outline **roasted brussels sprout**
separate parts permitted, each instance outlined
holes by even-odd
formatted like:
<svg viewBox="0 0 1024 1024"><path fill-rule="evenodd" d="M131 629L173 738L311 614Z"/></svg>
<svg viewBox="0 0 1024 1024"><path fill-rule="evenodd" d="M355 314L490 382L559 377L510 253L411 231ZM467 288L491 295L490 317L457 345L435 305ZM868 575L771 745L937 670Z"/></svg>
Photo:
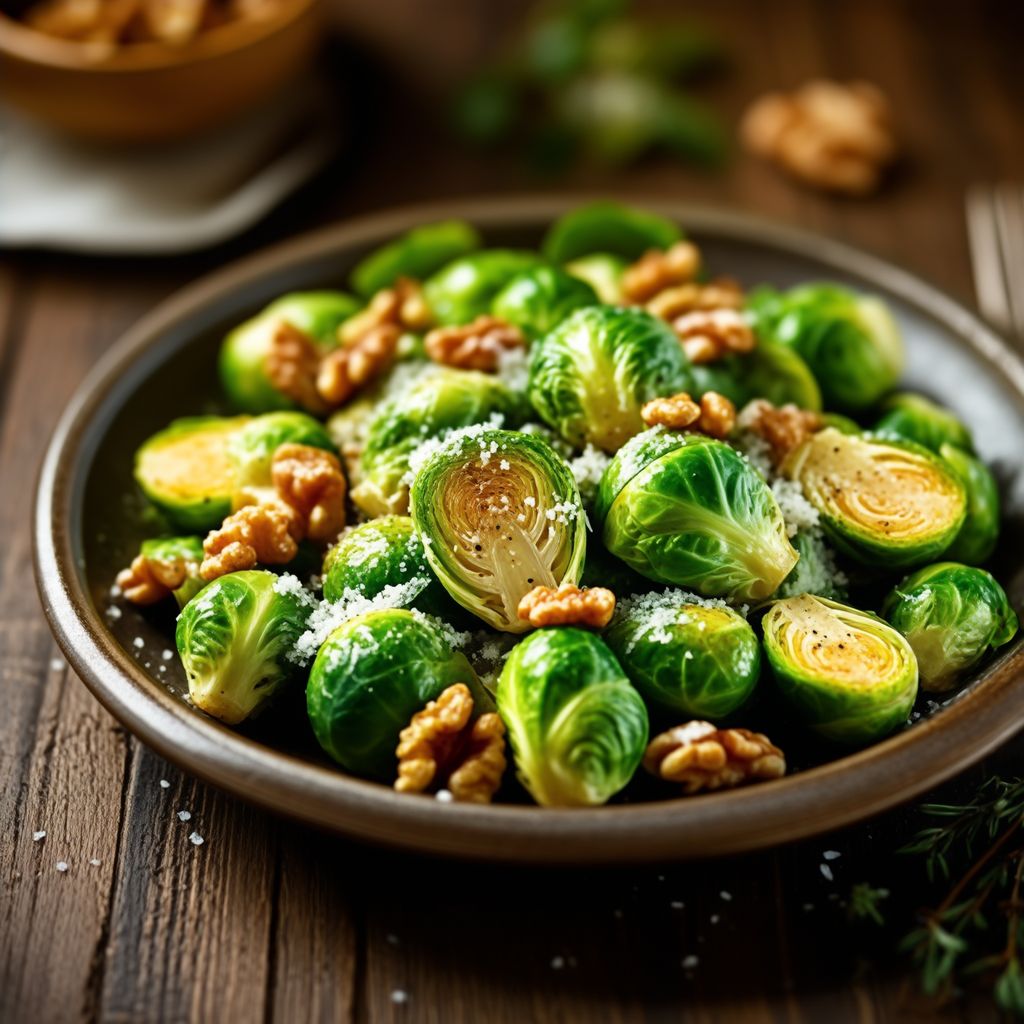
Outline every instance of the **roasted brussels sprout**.
<svg viewBox="0 0 1024 1024"><path fill-rule="evenodd" d="M666 249L683 236L676 224L650 212L609 201L597 201L578 208L559 218L550 228L542 244L542 250L546 258L554 263L564 263L592 253L610 253L629 260L635 260L649 249Z"/></svg>
<svg viewBox="0 0 1024 1024"><path fill-rule="evenodd" d="M222 386L235 407L244 412L259 413L296 407L296 403L276 389L267 376L265 364L274 333L282 322L286 322L310 336L327 350L336 346L336 332L341 323L359 311L361 303L352 296L339 292L324 291L288 294L272 303L256 316L237 327L227 335L220 350L219 369Z"/></svg>
<svg viewBox="0 0 1024 1024"><path fill-rule="evenodd" d="M498 711L508 731L518 776L537 803L546 806L587 806L603 804L627 784L642 759L648 736L648 717L644 704L606 644L594 634L574 627L539 630L520 642L507 658L497 686Z"/></svg>
<svg viewBox="0 0 1024 1024"><path fill-rule="evenodd" d="M726 717L743 705L753 692L760 674L761 656L760 642L746 619L725 605L714 606L699 602L692 595L675 589L662 593L651 593L623 602L604 638L629 678L651 708L665 714L715 720Z"/></svg>
<svg viewBox="0 0 1024 1024"><path fill-rule="evenodd" d="M998 648L1012 639L1018 628L1018 618L1000 584L987 571L953 562L941 562L918 570L905 578L887 596L881 612L887 621L905 637L916 654L922 689L929 692L949 691L967 671L979 663L988 650Z"/></svg>
<svg viewBox="0 0 1024 1024"><path fill-rule="evenodd" d="M704 436L673 433L656 428L635 437L620 450L603 475L595 511L607 550L650 579L691 589L703 595L739 601L760 600L772 594L797 562L797 554L788 541L782 514L768 486L748 461L728 444Z"/></svg>
<svg viewBox="0 0 1024 1024"><path fill-rule="evenodd" d="M837 566L834 552L826 541L820 528L800 529L790 540L800 559L772 597L782 599L807 593L838 601L845 601L847 594L847 577Z"/></svg>
<svg viewBox="0 0 1024 1024"><path fill-rule="evenodd" d="M410 718L449 686L460 681L470 687L477 712L494 706L463 654L453 651L441 626L427 617L402 608L366 612L341 624L322 645L311 669L306 691L308 716L317 740L326 753L348 771L383 781L393 780L396 772L396 749L400 732L409 722Z"/></svg>
<svg viewBox="0 0 1024 1024"><path fill-rule="evenodd" d="M877 616L818 596L802 595L775 602L763 619L764 647L779 692L808 727L828 740L848 744L864 744L881 738L905 723L918 691L918 670L914 652L903 636Z"/></svg>
<svg viewBox="0 0 1024 1024"><path fill-rule="evenodd" d="M324 425L304 412L283 411L264 414L253 418L232 435L228 443L229 454L235 475L235 497L271 486L271 467L274 454L280 445L291 443L323 449L336 455L337 450Z"/></svg>
<svg viewBox="0 0 1024 1024"><path fill-rule="evenodd" d="M749 297L749 307L758 336L793 347L802 356L818 381L826 406L851 411L863 410L873 405L896 384L903 365L903 347L899 329L887 306L877 297L859 294L837 285L816 284L798 287L784 294L764 287Z"/></svg>
<svg viewBox="0 0 1024 1024"><path fill-rule="evenodd" d="M389 515L360 524L345 532L325 556L323 567L323 593L326 600L334 602L343 599L346 594L357 593L367 598L374 598L387 588L400 588L403 596L399 604L404 607L414 607L424 612L449 618L452 605L447 593L436 579L427 562L422 543L415 531L412 520L408 516Z"/></svg>
<svg viewBox="0 0 1024 1024"><path fill-rule="evenodd" d="M970 564L982 564L992 555L1000 532L1001 506L997 484L990 470L980 459L952 444L943 444L939 450L941 456L960 480L966 492L967 508L965 520L953 542L942 554L947 558Z"/></svg>
<svg viewBox="0 0 1024 1024"><path fill-rule="evenodd" d="M565 271L590 285L601 303L612 305L621 304L624 297L622 289L622 278L628 264L623 258L609 253L592 253L573 260L565 265Z"/></svg>
<svg viewBox="0 0 1024 1024"><path fill-rule="evenodd" d="M743 404L752 399L763 398L777 406L792 403L805 410L818 411L822 410L822 396L816 378L804 360L795 349L766 340L760 342L748 355L732 357L737 364L737 377L744 393L742 399Z"/></svg>
<svg viewBox="0 0 1024 1024"><path fill-rule="evenodd" d="M958 478L939 457L913 442L886 441L867 436L845 435L831 427L816 433L789 456L782 467L784 474L800 483L805 497L818 509L824 529L838 549L869 565L880 564L890 568L910 567L934 559L950 545L964 521L967 503L964 489Z"/></svg>
<svg viewBox="0 0 1024 1024"><path fill-rule="evenodd" d="M377 249L364 258L352 272L351 283L356 293L368 298L379 290L390 286L400 277L423 279L446 264L479 248L482 240L474 227L461 220L449 220L415 227L399 238Z"/></svg>
<svg viewBox="0 0 1024 1024"><path fill-rule="evenodd" d="M456 602L498 630L515 633L530 628L518 615L519 600L535 586L579 582L585 554L585 518L575 480L568 466L542 438L531 435L478 426L458 431L428 455L417 469L411 492L411 513L432 570Z"/></svg>
<svg viewBox="0 0 1024 1024"><path fill-rule="evenodd" d="M944 444L952 444L968 452L973 452L973 443L969 429L950 412L921 395L908 392L902 392L891 396L884 402L882 415L875 425L873 431L877 436L913 441L937 453Z"/></svg>
<svg viewBox="0 0 1024 1024"><path fill-rule="evenodd" d="M136 481L148 499L161 509L174 524L184 529L201 531L216 527L230 511L235 487L235 472L229 453L231 441L249 421L248 417L229 418L205 416L179 419L145 441L136 453L134 471Z"/></svg>
<svg viewBox="0 0 1024 1024"><path fill-rule="evenodd" d="M479 316L490 312L493 300L500 290L517 274L544 264L544 260L535 253L525 250L491 249L477 252L457 259L443 267L426 280L424 287L425 298L434 316L441 324L454 325L469 323Z"/></svg>
<svg viewBox="0 0 1024 1024"><path fill-rule="evenodd" d="M556 267L541 266L522 272L511 279L494 299L492 310L496 316L521 328L528 338L534 338L551 330L576 309L596 304L599 300L593 289L585 282Z"/></svg>
<svg viewBox="0 0 1024 1024"><path fill-rule="evenodd" d="M530 353L528 396L538 415L564 439L579 448L589 443L612 453L645 427L640 412L643 403L655 397L687 390L691 381L687 359L677 338L669 325L641 310L594 306L579 310L534 343Z"/></svg>
<svg viewBox="0 0 1024 1024"><path fill-rule="evenodd" d="M353 500L367 515L374 516L390 513L405 513L408 508L408 473L410 456L423 442L455 429L498 419L503 426L518 426L525 409L524 400L493 375L472 371L439 368L420 378L381 405L368 427L360 462L360 480L352 493Z"/></svg>
<svg viewBox="0 0 1024 1024"><path fill-rule="evenodd" d="M194 535L182 537L167 537L142 541L139 552L147 559L169 563L183 562L186 572L184 583L172 592L179 608L184 607L207 583L199 575L199 568L204 556L202 540Z"/></svg>
<svg viewBox="0 0 1024 1024"><path fill-rule="evenodd" d="M295 675L299 664L289 656L305 628L314 601L294 576L279 576L263 569L230 573L208 584L186 604L179 617L174 640L186 672L192 702L210 715L230 724L237 724L253 714L286 682Z"/></svg>

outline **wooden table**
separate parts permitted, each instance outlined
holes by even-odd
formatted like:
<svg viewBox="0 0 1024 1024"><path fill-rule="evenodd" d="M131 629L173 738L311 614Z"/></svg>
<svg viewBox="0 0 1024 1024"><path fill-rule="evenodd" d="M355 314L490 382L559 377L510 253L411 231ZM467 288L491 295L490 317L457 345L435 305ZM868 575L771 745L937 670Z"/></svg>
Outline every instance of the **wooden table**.
<svg viewBox="0 0 1024 1024"><path fill-rule="evenodd" d="M795 847L720 862L648 869L542 871L446 863L363 848L268 816L187 777L139 744L101 709L59 657L32 591L28 522L34 474L55 419L86 370L125 327L172 290L239 254L329 219L414 199L537 187L512 159L466 155L432 133L422 114L440 73L455 75L517 20L517 5L451 0L346 3L345 18L365 57L349 65L363 103L347 122L351 142L339 164L252 234L214 252L171 259L94 259L47 253L7 254L0 269L0 689L0 1020L299 1020L462 1021L931 1020L937 1011L914 996L893 943L909 923L920 880L892 851L919 820L909 811ZM794 189L768 169L739 156L720 174L703 174L656 161L621 176L580 169L570 185L718 202L766 213L874 249L965 299L972 295L962 209L964 188L972 180L1024 177L1024 78L1020 63L1024 8L1018 3L738 2L688 4L722 35L734 58L733 68L706 93L731 120L757 92L822 74L871 77L894 99L909 157L887 192L867 202L832 201ZM887 929L849 925L840 903L860 880L891 887ZM986 996L942 1011L948 1018L995 1019ZM1018 768L1024 748L1019 744L988 767ZM946 791L963 795L981 778L976 770ZM206 838L199 848L186 839L194 828Z"/></svg>

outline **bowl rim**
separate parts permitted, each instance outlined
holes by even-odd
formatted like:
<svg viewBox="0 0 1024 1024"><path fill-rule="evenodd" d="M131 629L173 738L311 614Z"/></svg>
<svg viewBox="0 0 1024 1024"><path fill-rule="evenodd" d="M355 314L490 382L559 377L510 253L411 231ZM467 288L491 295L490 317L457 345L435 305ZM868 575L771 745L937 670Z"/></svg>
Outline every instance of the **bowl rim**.
<svg viewBox="0 0 1024 1024"><path fill-rule="evenodd" d="M75 72L110 74L142 74L152 71L181 68L217 59L227 54L243 51L262 42L321 6L322 0L277 0L275 10L265 16L239 19L204 32L180 48L154 42L112 47L51 36L34 29L0 11L0 52L13 59L42 68Z"/></svg>
<svg viewBox="0 0 1024 1024"><path fill-rule="evenodd" d="M878 744L801 773L762 785L674 800L567 810L507 805L436 804L275 750L196 712L149 677L106 628L80 577L74 540L83 489L95 454L82 448L91 433L98 438L132 389L118 386L126 370L162 362L160 339L175 351L183 343L166 339L212 300L288 267L356 246L375 244L420 223L460 216L486 230L548 220L596 196L576 194L485 198L416 204L362 216L285 241L221 269L180 290L143 317L106 351L73 395L55 429L39 471L33 519L33 556L37 585L48 622L66 658L101 704L145 743L186 771L272 811L369 841L430 853L496 861L538 863L619 863L694 858L742 852L805 838L874 816L912 798L976 763L1024 727L1024 637L938 714ZM781 249L887 291L958 335L1003 377L1024 410L1024 363L1002 340L963 306L919 278L869 253L791 226L733 210L625 195L614 197L672 218L697 233Z"/></svg>

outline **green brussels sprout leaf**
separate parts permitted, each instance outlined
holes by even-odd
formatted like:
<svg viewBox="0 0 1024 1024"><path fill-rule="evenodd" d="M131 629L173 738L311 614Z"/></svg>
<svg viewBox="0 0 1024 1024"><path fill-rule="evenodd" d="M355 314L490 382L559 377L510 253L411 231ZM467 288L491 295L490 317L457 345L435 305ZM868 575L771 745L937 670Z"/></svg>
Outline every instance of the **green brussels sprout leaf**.
<svg viewBox="0 0 1024 1024"><path fill-rule="evenodd" d="M562 216L550 228L542 244L542 250L546 258L552 262L561 264L597 252L614 254L628 260L635 260L649 249L666 249L683 236L676 224L652 213L610 201L599 201L578 208Z"/></svg>
<svg viewBox="0 0 1024 1024"><path fill-rule="evenodd" d="M546 333L555 327L576 309L596 304L599 300L593 289L585 282L556 267L543 266L522 272L511 279L494 299L492 310L494 315L521 328L530 339Z"/></svg>
<svg viewBox="0 0 1024 1024"><path fill-rule="evenodd" d="M876 436L915 442L937 453L944 444L954 445L968 452L973 452L973 442L969 430L950 412L917 393L901 392L891 396L883 403L883 414L872 430Z"/></svg>
<svg viewBox="0 0 1024 1024"><path fill-rule="evenodd" d="M947 558L970 564L982 564L991 556L999 537L1001 518L1001 505L997 483L992 473L981 460L953 444L942 444L938 453L961 481L967 495L967 510L964 522L952 543L943 553Z"/></svg>
<svg viewBox="0 0 1024 1024"><path fill-rule="evenodd" d="M623 301L622 278L628 264L622 257L607 253L592 253L573 260L565 264L565 271L590 285L600 302L607 305L620 305Z"/></svg>
<svg viewBox="0 0 1024 1024"><path fill-rule="evenodd" d="M544 264L545 260L529 250L490 249L480 251L458 258L444 266L427 279L424 285L424 297L435 318L443 325L459 325L468 323L480 316L489 313L495 296L517 274Z"/></svg>

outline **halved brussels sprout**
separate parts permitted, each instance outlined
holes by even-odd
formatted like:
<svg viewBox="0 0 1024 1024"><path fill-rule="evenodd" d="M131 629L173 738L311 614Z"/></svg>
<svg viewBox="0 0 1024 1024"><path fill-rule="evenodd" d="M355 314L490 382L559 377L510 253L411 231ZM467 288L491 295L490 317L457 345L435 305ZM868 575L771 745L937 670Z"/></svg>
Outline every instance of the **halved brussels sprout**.
<svg viewBox="0 0 1024 1024"><path fill-rule="evenodd" d="M351 284L358 294L368 298L381 289L389 287L400 277L422 279L455 259L479 248L482 240L474 227L461 220L448 220L414 228L395 240L375 250L358 263L351 275Z"/></svg>
<svg viewBox="0 0 1024 1024"><path fill-rule="evenodd" d="M790 540L800 559L772 597L781 598L810 594L844 602L847 596L847 577L836 567L835 554L826 541L820 528L801 529Z"/></svg>
<svg viewBox="0 0 1024 1024"><path fill-rule="evenodd" d="M539 805L564 807L601 805L621 790L630 780L642 758L648 738L648 717L642 698L629 681L610 649L595 634L576 628L541 629L517 644L507 659L497 685L498 712L507 728L519 779Z"/></svg>
<svg viewBox="0 0 1024 1024"><path fill-rule="evenodd" d="M414 715L449 686L461 681L471 689L477 712L489 710L493 705L464 655L451 649L442 627L426 616L404 609L387 609L360 614L339 626L322 645L311 669L306 691L308 716L317 740L326 753L348 771L383 781L393 781L397 771L396 750L400 733Z"/></svg>
<svg viewBox="0 0 1024 1024"><path fill-rule="evenodd" d="M764 648L780 693L806 725L826 739L847 744L864 744L884 737L906 721L918 692L918 668L913 650L903 636L881 619L872 614L821 597L802 595L775 602L763 619Z"/></svg>
<svg viewBox="0 0 1024 1024"><path fill-rule="evenodd" d="M305 413L290 411L280 411L257 416L232 435L228 443L229 454L235 473L235 497L271 486L271 471L273 456L279 446L290 443L319 448L337 455L337 449L323 424Z"/></svg>
<svg viewBox="0 0 1024 1024"><path fill-rule="evenodd" d="M527 631L529 624L518 617L518 603L534 586L578 582L585 554L585 519L577 487L569 467L541 437L479 426L457 432L427 455L416 473L411 492L411 516L425 546L427 559L435 574L457 603L498 630L515 633Z"/></svg>
<svg viewBox="0 0 1024 1024"><path fill-rule="evenodd" d="M596 293L587 283L556 267L541 266L521 273L512 278L494 299L492 310L496 316L521 328L530 339L546 333L563 321L570 313L579 308L596 304L598 300Z"/></svg>
<svg viewBox="0 0 1024 1024"><path fill-rule="evenodd" d="M944 443L939 450L941 456L961 481L967 495L967 510L964 522L953 542L943 553L945 557L970 564L982 564L991 556L999 536L1001 521L1001 504L997 483L992 473L981 460L954 445Z"/></svg>
<svg viewBox="0 0 1024 1024"><path fill-rule="evenodd" d="M623 303L622 278L628 264L622 257L609 253L592 253L570 261L564 267L568 273L590 285L595 292L600 302L609 305L617 305Z"/></svg>
<svg viewBox="0 0 1024 1024"><path fill-rule="evenodd" d="M800 483L805 497L819 510L823 527L837 548L867 564L899 568L925 563L942 553L956 537L966 515L966 492L957 477L939 457L912 442L883 441L869 436L846 435L831 427L817 432L789 456L782 467L784 475Z"/></svg>
<svg viewBox="0 0 1024 1024"><path fill-rule="evenodd" d="M261 313L232 330L223 341L219 357L219 372L223 388L235 407L246 412L256 413L296 408L296 403L274 387L266 373L265 364L274 333L282 322L286 322L310 336L326 350L337 346L336 332L341 323L359 311L361 304L356 298L341 292L321 291L288 294L271 303Z"/></svg>
<svg viewBox="0 0 1024 1024"><path fill-rule="evenodd" d="M518 426L525 408L524 400L494 375L472 371L438 368L417 380L380 406L369 425L360 461L360 481L352 492L353 501L369 516L406 512L408 508L408 475L410 455L424 442L458 428L499 419L503 426Z"/></svg>
<svg viewBox="0 0 1024 1024"><path fill-rule="evenodd" d="M891 625L906 637L917 658L922 689L929 692L944 692L952 689L967 671L979 663L986 653L1008 643L1018 631L1018 618L1000 584L987 571L953 562L941 562L916 571L899 583L886 598L881 612Z"/></svg>
<svg viewBox="0 0 1024 1024"><path fill-rule="evenodd" d="M199 567L204 557L202 540L194 535L183 537L168 537L144 540L140 547L140 554L151 560L176 563L180 560L185 565L186 577L182 585L172 592L180 609L185 606L207 583L199 576Z"/></svg>
<svg viewBox="0 0 1024 1024"><path fill-rule="evenodd" d="M436 579L426 559L423 545L409 516L389 515L360 524L345 532L325 556L323 567L323 593L326 600L334 602L342 599L348 593L356 592L367 598L374 598L388 587L404 587L409 599L402 605L447 618L452 606L447 593Z"/></svg>
<svg viewBox="0 0 1024 1024"><path fill-rule="evenodd" d="M254 714L282 685L295 675L299 664L290 657L296 642L305 629L314 601L294 576L279 576L261 569L230 573L209 583L187 603L178 618L175 640L186 673L192 702L213 717L234 725Z"/></svg>
<svg viewBox="0 0 1024 1024"><path fill-rule="evenodd" d="M760 642L745 618L724 605L718 607L696 602L693 595L677 590L662 593L652 593L623 602L604 638L630 679L649 705L663 713L703 719L722 719L741 707L751 695L759 678L761 662Z"/></svg>
<svg viewBox="0 0 1024 1024"><path fill-rule="evenodd" d="M896 384L903 367L903 347L899 328L885 303L877 297L859 294L836 284L803 285L784 294L763 287L749 297L749 307L756 331L760 336L795 348L813 372L821 389L826 406L855 411L870 407Z"/></svg>
<svg viewBox="0 0 1024 1024"><path fill-rule="evenodd" d="M666 249L682 237L682 232L676 224L650 212L611 201L598 201L580 207L562 216L550 228L542 244L542 251L547 259L555 263L564 263L592 253L611 253L628 260L634 260L650 249Z"/></svg>
<svg viewBox="0 0 1024 1024"><path fill-rule="evenodd" d="M426 280L424 287L424 295L433 315L441 324L456 325L469 323L479 316L489 313L495 296L514 276L526 270L542 265L546 262L535 253L527 250L490 249L463 256L446 265Z"/></svg>
<svg viewBox="0 0 1024 1024"><path fill-rule="evenodd" d="M235 471L229 453L231 441L249 421L248 417L203 416L178 419L145 441L136 452L134 468L135 479L145 495L180 528L201 531L216 527L230 511L235 487Z"/></svg>
<svg viewBox="0 0 1024 1024"><path fill-rule="evenodd" d="M728 444L704 436L673 433L656 428L635 437L622 448L605 471L595 507L605 545L610 552L650 579L691 589L703 595L737 601L760 600L772 594L797 562L797 554L789 543L782 514L768 486L748 461Z"/></svg>
<svg viewBox="0 0 1024 1024"><path fill-rule="evenodd" d="M568 442L580 448L589 442L611 453L644 428L640 410L644 403L655 397L687 390L691 380L688 362L678 339L668 324L641 310L593 306L578 310L533 345L530 354L528 396L537 413Z"/></svg>
<svg viewBox="0 0 1024 1024"><path fill-rule="evenodd" d="M883 404L883 414L873 427L873 433L878 436L913 441L937 453L944 444L954 445L968 452L973 452L973 442L969 429L950 412L921 395L908 392L902 392L889 397Z"/></svg>

